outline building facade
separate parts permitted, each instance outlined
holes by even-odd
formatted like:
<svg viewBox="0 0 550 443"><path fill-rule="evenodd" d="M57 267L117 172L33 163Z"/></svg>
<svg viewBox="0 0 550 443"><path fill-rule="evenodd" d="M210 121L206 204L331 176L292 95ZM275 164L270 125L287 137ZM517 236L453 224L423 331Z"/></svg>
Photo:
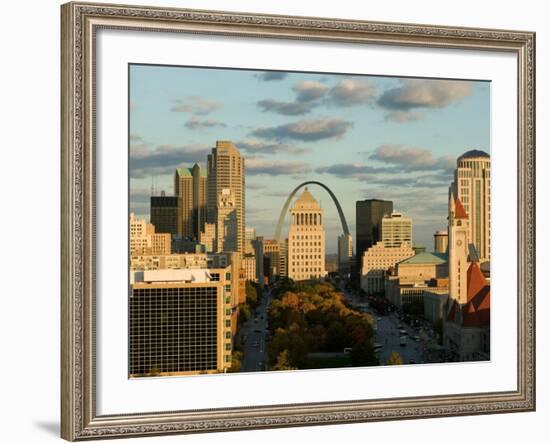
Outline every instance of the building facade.
<svg viewBox="0 0 550 443"><path fill-rule="evenodd" d="M178 198L174 196L166 196L163 190L161 196L150 196L150 221L155 227L155 233L168 233L172 235L177 235Z"/></svg>
<svg viewBox="0 0 550 443"><path fill-rule="evenodd" d="M256 258L254 254L245 254L242 259L241 263L241 267L244 271L244 280L249 281L258 282L256 264Z"/></svg>
<svg viewBox="0 0 550 443"><path fill-rule="evenodd" d="M305 280L322 278L326 275L325 266L325 236L323 222L323 211L319 204L306 187L302 193L295 202L293 206L290 210L291 220L288 237L288 260L287 265L288 273L288 277L294 280Z"/></svg>
<svg viewBox="0 0 550 443"><path fill-rule="evenodd" d="M352 261L353 257L353 243L351 235L342 234L338 238L338 270L341 275L348 275L351 270Z"/></svg>
<svg viewBox="0 0 550 443"><path fill-rule="evenodd" d="M360 278L360 284L362 289L368 294L382 293L385 292L385 279L387 271L398 263L414 255L414 251L409 244L404 243L397 247L390 248L385 246L383 242L379 241L363 253L362 264Z"/></svg>
<svg viewBox="0 0 550 443"><path fill-rule="evenodd" d="M129 304L129 377L199 374L224 372L231 367L232 339L231 283L226 277L230 273L230 268L220 269L168 270L140 271L131 274L132 280Z"/></svg>
<svg viewBox="0 0 550 443"><path fill-rule="evenodd" d="M185 253L183 254L155 255L141 255L131 256L130 269L137 271L165 269L199 269L208 267L208 257L206 253Z"/></svg>
<svg viewBox="0 0 550 443"><path fill-rule="evenodd" d="M469 234L469 242L475 245L478 254L481 262L490 260L491 251L490 246L490 208L491 204L490 187L490 173L491 167L489 154L480 150L470 150L458 158L453 182L451 188L456 198L460 200L468 216Z"/></svg>
<svg viewBox="0 0 550 443"><path fill-rule="evenodd" d="M228 188L223 188L219 194L218 198L216 214L216 233L215 248L216 252L239 252L238 245L238 214L235 196L232 190Z"/></svg>
<svg viewBox="0 0 550 443"><path fill-rule="evenodd" d="M194 239L198 239L206 221L207 207L207 178L206 171L196 164L191 168L177 168L174 177L174 194L178 200L177 225L177 235L181 237L189 237Z"/></svg>
<svg viewBox="0 0 550 443"><path fill-rule="evenodd" d="M466 303L467 297L467 277L469 246L469 219L467 214L459 199L450 192L448 221L449 225L449 243L448 247L449 269L449 289L451 298L461 304Z"/></svg>
<svg viewBox="0 0 550 443"><path fill-rule="evenodd" d="M167 255L171 253L171 234L167 233L156 233L154 225L148 223L143 219L137 218L132 212L130 215L130 256L143 255Z"/></svg>
<svg viewBox="0 0 550 443"><path fill-rule="evenodd" d="M404 216L400 213L392 212L392 213L384 216L381 221L382 241L387 248L398 247L405 243L409 245L413 245L413 235L412 220L409 218Z"/></svg>
<svg viewBox="0 0 550 443"><path fill-rule="evenodd" d="M208 185L207 194L207 222L212 223L216 223L218 218L217 215L218 203L223 189L229 189L233 195L236 224L236 251L243 255L245 244L244 232L245 226L245 213L244 209L245 195L244 177L245 173L244 159L234 144L229 141L217 141L216 146L207 157L207 181Z"/></svg>
<svg viewBox="0 0 550 443"><path fill-rule="evenodd" d="M381 220L386 215L390 215L393 211L393 202L375 199L366 199L368 200L356 201L356 265L358 270L361 271L361 262L364 252L369 248L381 240Z"/></svg>

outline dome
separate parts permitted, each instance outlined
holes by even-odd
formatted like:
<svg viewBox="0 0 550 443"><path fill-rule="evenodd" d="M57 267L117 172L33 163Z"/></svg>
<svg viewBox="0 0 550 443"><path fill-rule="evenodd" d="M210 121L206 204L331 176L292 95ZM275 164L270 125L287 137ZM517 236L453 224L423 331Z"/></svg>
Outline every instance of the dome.
<svg viewBox="0 0 550 443"><path fill-rule="evenodd" d="M484 151L475 149L468 151L461 155L458 159L459 160L473 158L490 158L490 155Z"/></svg>

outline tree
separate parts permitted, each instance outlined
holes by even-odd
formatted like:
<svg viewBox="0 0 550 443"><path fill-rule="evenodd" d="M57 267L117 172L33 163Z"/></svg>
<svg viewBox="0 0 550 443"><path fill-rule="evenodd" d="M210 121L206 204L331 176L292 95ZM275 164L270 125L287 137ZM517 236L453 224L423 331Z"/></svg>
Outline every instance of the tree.
<svg viewBox="0 0 550 443"><path fill-rule="evenodd" d="M365 341L355 344L351 351L350 355L350 359L353 366L373 366L378 364L378 362L372 346L369 342Z"/></svg>
<svg viewBox="0 0 550 443"><path fill-rule="evenodd" d="M239 351L234 351L232 354L231 366L228 371L229 372L240 372L242 368L242 366L243 352Z"/></svg>
<svg viewBox="0 0 550 443"><path fill-rule="evenodd" d="M298 368L293 367L290 363L288 350L284 350L278 354L276 363L272 368L272 370L294 370Z"/></svg>
<svg viewBox="0 0 550 443"><path fill-rule="evenodd" d="M388 359L386 363L386 365L402 365L403 363L402 358L400 354L394 351L393 351Z"/></svg>

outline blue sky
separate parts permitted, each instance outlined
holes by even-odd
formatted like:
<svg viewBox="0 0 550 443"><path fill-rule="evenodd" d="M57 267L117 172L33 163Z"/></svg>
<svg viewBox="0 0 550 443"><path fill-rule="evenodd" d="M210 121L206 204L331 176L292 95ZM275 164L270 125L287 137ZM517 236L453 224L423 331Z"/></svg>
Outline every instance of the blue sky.
<svg viewBox="0 0 550 443"><path fill-rule="evenodd" d="M218 140L232 140L245 156L246 184L246 225L256 228L258 235L272 237L281 207L292 189L305 180L318 180L330 187L340 201L353 236L355 231L355 201L368 198L388 199L394 201L394 209L413 218L414 241L433 248L432 232L446 227L447 192L456 158L465 151L475 148L490 151L490 83L473 81L414 79L318 73L291 73L182 67L131 65L130 73L130 210L148 219L152 180L158 193L162 190L172 196L174 168L197 162L204 167L207 154ZM337 237L341 232L338 215L328 195L322 188L312 187L311 191L325 209L327 253L336 252Z"/></svg>

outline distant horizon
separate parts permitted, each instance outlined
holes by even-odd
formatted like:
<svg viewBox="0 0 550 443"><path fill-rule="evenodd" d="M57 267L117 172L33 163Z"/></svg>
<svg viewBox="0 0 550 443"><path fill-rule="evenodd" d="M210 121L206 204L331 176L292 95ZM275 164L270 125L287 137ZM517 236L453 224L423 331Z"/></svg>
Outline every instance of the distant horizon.
<svg viewBox="0 0 550 443"><path fill-rule="evenodd" d="M489 82L395 78L371 76L157 66L130 65L130 211L149 221L149 200L154 180L156 196L163 190L168 196L173 195L173 175L177 167L189 167L196 163L204 169L207 155L217 140L231 140L245 158L245 226L255 228L256 234L272 239L282 206L293 189L303 181L314 180L322 182L332 190L342 205L355 245L355 201L375 198L394 201L394 210L413 219L413 241L433 251L433 232L447 228L447 194L457 158L470 149L480 149L490 154L490 86ZM336 254L338 236L342 234L339 217L328 193L312 185L310 190L325 210L326 254Z"/></svg>

